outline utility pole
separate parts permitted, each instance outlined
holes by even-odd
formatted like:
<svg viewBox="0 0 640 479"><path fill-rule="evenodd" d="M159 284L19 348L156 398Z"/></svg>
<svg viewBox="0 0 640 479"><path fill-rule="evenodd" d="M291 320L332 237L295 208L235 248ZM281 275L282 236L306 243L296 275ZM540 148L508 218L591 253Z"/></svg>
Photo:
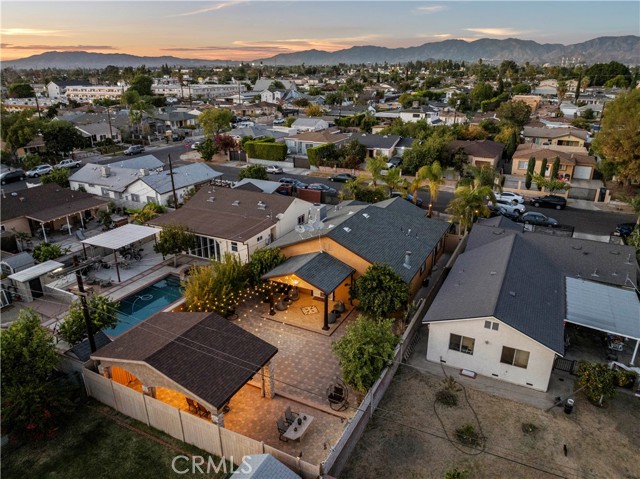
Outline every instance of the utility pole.
<svg viewBox="0 0 640 479"><path fill-rule="evenodd" d="M41 119L41 113L39 105L37 93L35 93L34 96L37 108L37 111L39 119Z"/></svg>
<svg viewBox="0 0 640 479"><path fill-rule="evenodd" d="M77 284L83 315L87 329L90 347L92 353L96 351L96 346L94 337L93 332L93 327L88 308L87 303L82 277L80 269L76 269L75 273ZM78 257L74 255L73 259L74 267L79 265Z"/></svg>
<svg viewBox="0 0 640 479"><path fill-rule="evenodd" d="M172 165L171 155L168 155L169 168L171 181L174 204L174 205L177 210L179 206L178 203L177 196L175 188L175 184L174 179Z"/></svg>

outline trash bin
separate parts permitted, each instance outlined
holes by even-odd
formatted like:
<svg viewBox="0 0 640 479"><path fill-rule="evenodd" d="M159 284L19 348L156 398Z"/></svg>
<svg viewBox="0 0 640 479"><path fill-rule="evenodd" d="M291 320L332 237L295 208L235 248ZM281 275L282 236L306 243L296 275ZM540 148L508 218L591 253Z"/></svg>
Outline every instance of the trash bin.
<svg viewBox="0 0 640 479"><path fill-rule="evenodd" d="M574 400L572 399L567 399L567 400L564 406L564 412L567 414L571 414L572 411L574 406Z"/></svg>

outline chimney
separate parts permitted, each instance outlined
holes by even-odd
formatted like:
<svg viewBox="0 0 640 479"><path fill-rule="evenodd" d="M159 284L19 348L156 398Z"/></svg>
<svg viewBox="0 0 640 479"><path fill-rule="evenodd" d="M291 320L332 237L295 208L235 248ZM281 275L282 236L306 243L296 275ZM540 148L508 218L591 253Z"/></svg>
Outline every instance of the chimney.
<svg viewBox="0 0 640 479"><path fill-rule="evenodd" d="M412 108L417 109L419 106L419 101L415 101L415 99L412 103Z"/></svg>
<svg viewBox="0 0 640 479"><path fill-rule="evenodd" d="M411 251L406 251L405 253L405 257L403 265L405 268L409 269L411 268L410 261L410 255L412 254Z"/></svg>
<svg viewBox="0 0 640 479"><path fill-rule="evenodd" d="M108 166L102 166L101 169L101 176L104 177L109 177L111 172L110 167Z"/></svg>
<svg viewBox="0 0 640 479"><path fill-rule="evenodd" d="M138 171L140 172L140 176L148 176L149 174L149 170L145 168L142 168Z"/></svg>

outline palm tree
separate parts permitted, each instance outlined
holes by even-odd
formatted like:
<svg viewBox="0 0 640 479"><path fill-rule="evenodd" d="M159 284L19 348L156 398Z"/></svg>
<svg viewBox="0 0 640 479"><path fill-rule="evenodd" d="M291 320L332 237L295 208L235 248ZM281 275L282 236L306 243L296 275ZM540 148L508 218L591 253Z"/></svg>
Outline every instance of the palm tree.
<svg viewBox="0 0 640 479"><path fill-rule="evenodd" d="M500 175L493 166L486 164L479 167L472 165L467 166L466 171L469 174L473 177L473 183L476 187L483 186L487 186L498 191L502 191L502 187L500 183Z"/></svg>
<svg viewBox="0 0 640 479"><path fill-rule="evenodd" d="M384 180L387 185L389 189L389 196L394 191L399 189L406 190L407 186L406 180L401 176L401 172L399 168L390 168L384 178Z"/></svg>
<svg viewBox="0 0 640 479"><path fill-rule="evenodd" d="M458 187L455 191L453 200L449 204L446 211L454 216L459 224L461 234L470 230L473 223L479 216L488 217L489 213L486 200L488 197L495 203L495 197L492 190L489 186L477 186L464 186Z"/></svg>
<svg viewBox="0 0 640 479"><path fill-rule="evenodd" d="M428 181L428 185L430 196L429 207L427 216L431 218L433 205L437 200L439 192L439 187L445 182L442 176L442 169L440 164L438 161L434 161L431 165L425 165L418 170L417 177ZM414 201L417 201L417 188L414 194Z"/></svg>
<svg viewBox="0 0 640 479"><path fill-rule="evenodd" d="M355 199L356 193L359 190L366 187L365 179L361 175L355 178L346 182L344 186L339 192L339 196L342 201L347 200Z"/></svg>
<svg viewBox="0 0 640 479"><path fill-rule="evenodd" d="M368 158L366 161L366 170L372 175L373 183L374 188L377 186L377 182L382 180L382 171L386 168L387 158L383 155L379 154L372 158Z"/></svg>

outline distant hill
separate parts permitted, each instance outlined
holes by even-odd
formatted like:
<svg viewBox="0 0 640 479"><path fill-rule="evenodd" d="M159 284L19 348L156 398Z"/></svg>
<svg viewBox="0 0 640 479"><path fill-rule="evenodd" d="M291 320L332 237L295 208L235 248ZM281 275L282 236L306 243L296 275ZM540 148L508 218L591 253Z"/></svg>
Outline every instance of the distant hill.
<svg viewBox="0 0 640 479"><path fill-rule="evenodd" d="M391 48L372 46L359 46L333 52L311 50L287 54L280 54L270 58L256 60L266 64L289 65L328 65L342 63L350 64L369 63L402 63L411 61L433 59L446 59L475 62L479 59L489 62L499 62L503 60L513 60L520 63L528 61L534 63L559 63L563 58L574 59L591 64L601 62L617 61L627 64L640 64L640 36L621 36L619 37L601 37L573 45L549 44L540 44L534 41L511 38L502 40L494 39L481 39L471 42L460 40L448 40L420 45L415 47L401 48Z"/></svg>
<svg viewBox="0 0 640 479"><path fill-rule="evenodd" d="M153 57L124 54L107 54L81 51L71 52L65 52L51 51L21 59L1 62L3 68L11 67L17 69L32 69L55 68L65 69L80 68L90 68L99 69L111 65L121 67L136 67L143 65L153 68L157 68L163 65L191 67L204 66L215 66L236 65L240 62L221 60L184 59L170 56Z"/></svg>
<svg viewBox="0 0 640 479"><path fill-rule="evenodd" d="M315 49L254 60L269 65L320 65L374 63L403 63L416 60L447 59L472 62L481 59L487 62L499 62L503 60L513 60L520 63L528 61L534 63L559 63L563 58L588 63L616 61L627 64L640 64L640 36L620 36L616 37L601 37L573 45L551 44L540 44L534 41L511 38L502 40L494 39L481 39L470 42L462 40L448 40L404 48L390 48L375 46L358 46L332 52L328 52ZM238 61L186 59L171 56L153 57L144 57L125 54L110 54L86 52L47 52L27 58L2 62L2 67L12 67L16 69L70 68L103 68L109 65L124 67L144 65L154 68L164 65L184 67L238 65Z"/></svg>

